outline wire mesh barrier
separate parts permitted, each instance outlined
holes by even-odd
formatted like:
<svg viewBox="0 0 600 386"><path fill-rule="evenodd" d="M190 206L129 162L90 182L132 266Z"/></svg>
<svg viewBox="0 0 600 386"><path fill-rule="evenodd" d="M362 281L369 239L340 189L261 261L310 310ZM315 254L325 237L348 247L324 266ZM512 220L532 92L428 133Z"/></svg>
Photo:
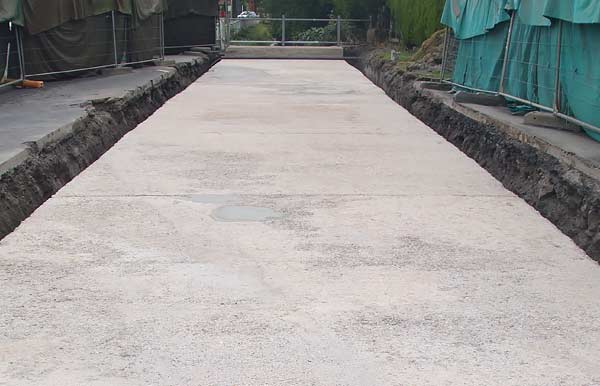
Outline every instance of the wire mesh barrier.
<svg viewBox="0 0 600 386"><path fill-rule="evenodd" d="M292 18L284 16L280 18L243 18L231 19L228 24L232 44L250 45L254 44L263 45L331 45L354 44L365 41L370 19L343 19L339 17L326 19Z"/></svg>
<svg viewBox="0 0 600 386"><path fill-rule="evenodd" d="M8 23L0 23L0 70L1 78L0 87L17 84L25 79L52 80L78 76L83 73L112 67L138 65L164 59L166 48L175 48L177 52L196 46L215 46L217 31L216 17L195 15L164 20L164 14L152 14L143 19L115 11L111 11L82 19L72 20L50 29L33 34L23 27L12 26ZM174 46L168 46L164 43L168 39Z"/></svg>
<svg viewBox="0 0 600 386"><path fill-rule="evenodd" d="M16 84L21 81L22 77L21 62L22 64L21 52L19 48L19 38L17 30L8 23L0 23L0 88Z"/></svg>
<svg viewBox="0 0 600 386"><path fill-rule="evenodd" d="M592 24L574 24L559 20L541 20L534 24L525 21L513 10L509 21L499 23L485 33L462 39L457 39L452 28L448 28L444 45L441 81L471 91L497 94L505 97L516 114L536 110L546 111L581 127L595 139L600 140L600 81L600 66L592 60L594 53L588 50L593 47L600 49L600 26Z"/></svg>
<svg viewBox="0 0 600 386"><path fill-rule="evenodd" d="M115 27L116 57L113 62L120 65L130 65L141 64L155 61L163 58L163 47L162 42L163 36L162 15L152 15L144 20L135 20L127 15L115 13Z"/></svg>
<svg viewBox="0 0 600 386"><path fill-rule="evenodd" d="M223 31L220 28L220 24L217 17L191 14L181 17L164 19L163 29L165 50L169 54L180 53L192 47L208 47L212 48L217 46L217 41L225 36Z"/></svg>
<svg viewBox="0 0 600 386"><path fill-rule="evenodd" d="M23 29L23 49L25 77L31 77L51 79L86 70L98 69L115 65L115 54L113 20L111 12L78 20L74 20L49 30L36 34L31 34ZM122 22L121 18L114 23Z"/></svg>

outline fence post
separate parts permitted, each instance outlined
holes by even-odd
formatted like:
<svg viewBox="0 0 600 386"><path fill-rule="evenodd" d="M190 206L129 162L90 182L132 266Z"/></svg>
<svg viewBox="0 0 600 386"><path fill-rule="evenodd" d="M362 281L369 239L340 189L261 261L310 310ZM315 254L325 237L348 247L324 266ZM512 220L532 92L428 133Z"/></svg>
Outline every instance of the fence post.
<svg viewBox="0 0 600 386"><path fill-rule="evenodd" d="M15 32L17 44L17 55L18 55L21 78L22 82L26 77L25 69L24 52L24 50L21 27L18 26L12 25L16 28Z"/></svg>
<svg viewBox="0 0 600 386"><path fill-rule="evenodd" d="M116 29L115 10L111 11L112 26L113 38L114 58L114 64L117 68L119 63L118 58L117 38L116 36Z"/></svg>
<svg viewBox="0 0 600 386"><path fill-rule="evenodd" d="M445 32L445 36L443 49L442 66L440 78L440 82L443 82L445 78L445 74L447 65L447 60L448 52L450 37L450 28L446 26Z"/></svg>
<svg viewBox="0 0 600 386"><path fill-rule="evenodd" d="M512 33L515 19L516 11L512 11L509 28L505 50L502 71L499 88L499 93L504 93L504 84L508 62L511 43L512 37Z"/></svg>
<svg viewBox="0 0 600 386"><path fill-rule="evenodd" d="M340 40L342 39L341 32L341 17L339 14L337 17L337 45L340 46L341 46L342 41Z"/></svg>
<svg viewBox="0 0 600 386"><path fill-rule="evenodd" d="M561 104L560 95L560 74L561 62L562 46L562 42L563 24L562 20L559 20L559 26L557 48L557 57L555 73L555 85L553 105L554 112L556 113L560 112L560 102Z"/></svg>
<svg viewBox="0 0 600 386"><path fill-rule="evenodd" d="M286 36L285 38L286 33L285 26L285 15L282 15L282 46L285 46Z"/></svg>
<svg viewBox="0 0 600 386"><path fill-rule="evenodd" d="M159 25L160 31L160 51L161 59L164 60L165 58L165 49L164 30L164 10L160 15L160 27Z"/></svg>

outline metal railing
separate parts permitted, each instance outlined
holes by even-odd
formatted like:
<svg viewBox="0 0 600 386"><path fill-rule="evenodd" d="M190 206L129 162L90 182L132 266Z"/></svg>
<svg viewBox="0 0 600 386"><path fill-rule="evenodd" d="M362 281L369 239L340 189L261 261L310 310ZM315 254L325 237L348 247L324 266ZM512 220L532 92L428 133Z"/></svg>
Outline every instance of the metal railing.
<svg viewBox="0 0 600 386"><path fill-rule="evenodd" d="M339 16L335 18L289 18L284 15L278 18L268 17L244 18L237 18L227 19L226 34L229 38L227 44L258 45L339 45L355 43L360 40L366 40L359 37L366 36L366 31L371 23L371 19L344 19ZM247 36L244 31L255 26L263 26L262 35L268 34L271 39L245 39L240 37Z"/></svg>
<svg viewBox="0 0 600 386"><path fill-rule="evenodd" d="M564 35L564 21L555 21L556 25L552 27L540 27L536 34L515 34L517 19L514 11L506 29L505 25L503 45L494 58L469 57L470 46L479 45L486 48L491 52L491 46L485 35L459 41L454 36L452 29L447 27L440 81L466 90L503 96L508 100L529 106L534 109L551 113L555 116L599 135L600 127L577 118L567 103L563 103L564 87L563 75L566 71L570 71L577 75L578 70L568 70L562 64L564 49L569 42ZM483 88L474 86L467 76L462 78L464 66L457 66L457 60L463 64L465 60L473 65L470 71L483 71L475 75L481 82L481 76L485 76L486 68L492 73L494 65L501 69L500 75L490 75L489 87ZM574 104L587 105L592 109L600 110L600 105L594 105L592 101L574 97L571 94L569 103ZM549 60L542 62L533 60L529 55L532 47ZM600 80L594 84L581 84L577 87L596 87L590 92L600 97ZM488 60L486 67L477 68L477 63ZM529 49L524 49L526 45Z"/></svg>

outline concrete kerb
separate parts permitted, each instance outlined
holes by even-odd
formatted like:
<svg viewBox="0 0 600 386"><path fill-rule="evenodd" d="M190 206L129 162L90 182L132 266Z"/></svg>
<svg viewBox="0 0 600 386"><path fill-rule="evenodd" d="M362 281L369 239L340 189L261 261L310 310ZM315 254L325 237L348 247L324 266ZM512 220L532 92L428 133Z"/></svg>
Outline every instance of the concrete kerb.
<svg viewBox="0 0 600 386"><path fill-rule="evenodd" d="M124 135L148 117L170 98L179 93L218 62L220 55L202 55L189 62L176 63L156 81L151 81L129 92L121 98L105 98L89 101L85 104L86 110L85 115L60 127L39 139L27 143L27 148L0 164L0 239L12 231L39 206L109 149Z"/></svg>

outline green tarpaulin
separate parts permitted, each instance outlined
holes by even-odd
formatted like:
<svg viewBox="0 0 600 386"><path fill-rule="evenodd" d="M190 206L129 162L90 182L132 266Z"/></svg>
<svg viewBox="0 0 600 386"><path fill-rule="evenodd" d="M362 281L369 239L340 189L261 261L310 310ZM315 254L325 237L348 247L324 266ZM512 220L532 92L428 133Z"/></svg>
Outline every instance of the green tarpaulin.
<svg viewBox="0 0 600 386"><path fill-rule="evenodd" d="M159 14L166 10L166 0L0 0L0 20L5 19L23 20L23 24L29 33L35 34L49 30L74 20L79 20L113 11L117 11L121 13L134 16L134 20L144 20L155 14Z"/></svg>
<svg viewBox="0 0 600 386"><path fill-rule="evenodd" d="M22 0L23 11L25 23L25 27L30 34L35 34L46 31L59 26L73 20L81 20L91 16L95 16L115 10L127 14L131 14L132 8L130 0Z"/></svg>
<svg viewBox="0 0 600 386"><path fill-rule="evenodd" d="M166 0L22 0L31 8L38 19L31 19L27 10L25 14L26 26L24 30L24 51L26 74L35 74L68 71L115 64L115 53L113 36L111 11L115 11L115 19L118 63L145 61L158 57L160 53L160 15L166 8ZM75 73L50 75L51 79L80 74ZM42 17L44 12L52 16L46 19Z"/></svg>
<svg viewBox="0 0 600 386"><path fill-rule="evenodd" d="M463 40L460 41L454 69L453 79L456 83L475 88L485 90L498 90L500 82L500 76L502 68L506 36L508 29L508 21L498 25L486 34ZM487 47L484 53L483 47Z"/></svg>
<svg viewBox="0 0 600 386"><path fill-rule="evenodd" d="M171 19L189 15L210 16L218 16L218 0L167 0L168 5L168 9L165 16L166 19Z"/></svg>
<svg viewBox="0 0 600 386"><path fill-rule="evenodd" d="M505 8L507 0L447 0L442 16L442 23L452 28L455 34L458 39L466 39L485 34L492 29L498 24L511 19Z"/></svg>
<svg viewBox="0 0 600 386"><path fill-rule="evenodd" d="M545 3L543 11L543 16L562 20L577 24L600 24L600 0L538 0Z"/></svg>
<svg viewBox="0 0 600 386"><path fill-rule="evenodd" d="M0 0L0 22L12 22L22 26L24 22L23 19L23 15L21 3L21 0Z"/></svg>
<svg viewBox="0 0 600 386"><path fill-rule="evenodd" d="M515 20L511 38L504 87L506 93L550 108L554 108L559 30L562 22L560 82L560 112L600 128L600 64L597 58L600 51L600 0L447 0L442 22L451 28L459 40L459 44L453 78L456 83L470 87L495 92L499 91L504 51L508 36L508 12L515 12Z"/></svg>
<svg viewBox="0 0 600 386"><path fill-rule="evenodd" d="M211 45L215 44L216 38L216 18L218 14L218 0L168 0L168 9L165 15L165 45L168 47L179 47L167 50L170 54L182 51L187 47L202 45Z"/></svg>
<svg viewBox="0 0 600 386"><path fill-rule="evenodd" d="M168 54L172 54L185 51L187 47L207 45L214 45L216 41L216 18L213 16L203 16L194 14L165 20L165 45L172 48L167 49Z"/></svg>
<svg viewBox="0 0 600 386"><path fill-rule="evenodd" d="M52 72L78 70L93 67L114 64L114 48L112 28L112 20L110 15L98 15L79 20L73 20L47 31L33 35L25 31L23 35L23 42L26 73L30 75ZM117 30L117 40L119 44L119 57L123 56L126 48L126 15L117 14L116 22ZM54 75L43 79L52 79L79 75L73 72L65 75Z"/></svg>

